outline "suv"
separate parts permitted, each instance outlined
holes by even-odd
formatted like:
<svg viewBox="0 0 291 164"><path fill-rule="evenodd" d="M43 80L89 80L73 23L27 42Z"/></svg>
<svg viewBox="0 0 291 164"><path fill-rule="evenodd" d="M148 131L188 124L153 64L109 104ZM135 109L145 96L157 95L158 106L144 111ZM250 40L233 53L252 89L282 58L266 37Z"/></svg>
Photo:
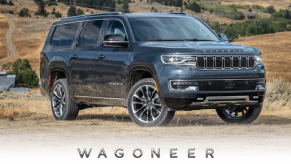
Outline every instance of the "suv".
<svg viewBox="0 0 291 164"><path fill-rule="evenodd" d="M261 59L261 53L258 49L251 47L229 44L226 36L222 34L217 34L207 25L202 21L194 17L182 13L176 14L125 14L116 12L93 14L63 18L53 24L49 32L41 53L40 70L40 84L42 94L49 96L51 101L51 106L54 117L58 120L73 120L77 118L79 110L96 106L120 106L127 107L131 119L137 124L143 126L154 126L165 125L171 121L176 111L181 110L187 111L205 109L216 109L217 113L222 120L228 123L251 123L258 117L261 111L266 89L265 69Z"/></svg>

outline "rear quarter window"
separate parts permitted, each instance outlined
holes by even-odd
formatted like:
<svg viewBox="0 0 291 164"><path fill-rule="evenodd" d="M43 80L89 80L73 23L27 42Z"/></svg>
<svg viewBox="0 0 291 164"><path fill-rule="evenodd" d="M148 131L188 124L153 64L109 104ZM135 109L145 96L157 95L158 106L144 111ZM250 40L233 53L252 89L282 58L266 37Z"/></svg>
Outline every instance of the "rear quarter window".
<svg viewBox="0 0 291 164"><path fill-rule="evenodd" d="M70 24L58 25L55 29L54 33L51 40L51 44L57 47L70 47L73 41L75 35L77 31L80 24L81 23L72 23Z"/></svg>

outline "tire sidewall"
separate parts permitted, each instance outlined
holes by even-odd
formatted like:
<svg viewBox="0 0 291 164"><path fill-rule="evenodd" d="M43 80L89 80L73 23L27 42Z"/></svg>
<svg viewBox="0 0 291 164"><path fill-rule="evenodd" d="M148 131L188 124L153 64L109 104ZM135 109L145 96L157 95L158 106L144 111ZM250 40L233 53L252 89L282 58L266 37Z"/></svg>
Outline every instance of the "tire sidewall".
<svg viewBox="0 0 291 164"><path fill-rule="evenodd" d="M249 108L249 110L247 114L241 118L237 119L232 119L225 115L223 111L222 110L224 109L216 109L217 113L221 119L227 123L232 123L243 124L247 124L251 123L256 120L260 113L262 108L262 106L259 108Z"/></svg>

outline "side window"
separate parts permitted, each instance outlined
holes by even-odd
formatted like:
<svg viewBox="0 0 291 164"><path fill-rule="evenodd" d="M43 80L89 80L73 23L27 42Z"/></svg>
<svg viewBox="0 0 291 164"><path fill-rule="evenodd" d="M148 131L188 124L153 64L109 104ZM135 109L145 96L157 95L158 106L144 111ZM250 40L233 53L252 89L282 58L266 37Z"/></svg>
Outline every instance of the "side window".
<svg viewBox="0 0 291 164"><path fill-rule="evenodd" d="M52 44L57 47L61 46L65 46L67 47L71 46L72 43L75 35L78 29L79 23L71 23L73 24L69 24L61 25L57 26L54 33L52 38L51 41Z"/></svg>
<svg viewBox="0 0 291 164"><path fill-rule="evenodd" d="M117 20L113 20L109 22L108 28L106 34L120 34L124 36L126 41L127 39L127 38L126 34L125 29L121 21Z"/></svg>
<svg viewBox="0 0 291 164"><path fill-rule="evenodd" d="M99 34L100 31L102 26L103 20L95 20L97 21L93 21L87 22L87 25L82 30L80 38L79 36L78 46L81 47L86 47L95 48L96 45L98 40Z"/></svg>

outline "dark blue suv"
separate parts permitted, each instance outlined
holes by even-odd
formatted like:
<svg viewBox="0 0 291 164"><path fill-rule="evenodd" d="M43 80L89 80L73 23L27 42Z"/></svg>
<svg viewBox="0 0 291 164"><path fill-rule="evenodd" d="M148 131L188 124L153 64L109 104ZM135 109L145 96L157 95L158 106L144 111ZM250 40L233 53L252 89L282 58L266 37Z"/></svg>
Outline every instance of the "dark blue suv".
<svg viewBox="0 0 291 164"><path fill-rule="evenodd" d="M40 72L42 93L50 97L51 101L52 112L57 120L73 120L77 118L79 110L96 106L120 106L127 107L131 119L137 124L143 126L154 126L165 125L170 122L177 110L186 110L215 109L222 120L228 123L250 123L258 117L261 111L266 89L265 69L261 59L261 53L258 49L251 47L229 44L227 37L223 34L217 34L207 25L202 21L194 17L182 13L174 14L127 14L112 12L63 18L52 25L41 53Z"/></svg>

